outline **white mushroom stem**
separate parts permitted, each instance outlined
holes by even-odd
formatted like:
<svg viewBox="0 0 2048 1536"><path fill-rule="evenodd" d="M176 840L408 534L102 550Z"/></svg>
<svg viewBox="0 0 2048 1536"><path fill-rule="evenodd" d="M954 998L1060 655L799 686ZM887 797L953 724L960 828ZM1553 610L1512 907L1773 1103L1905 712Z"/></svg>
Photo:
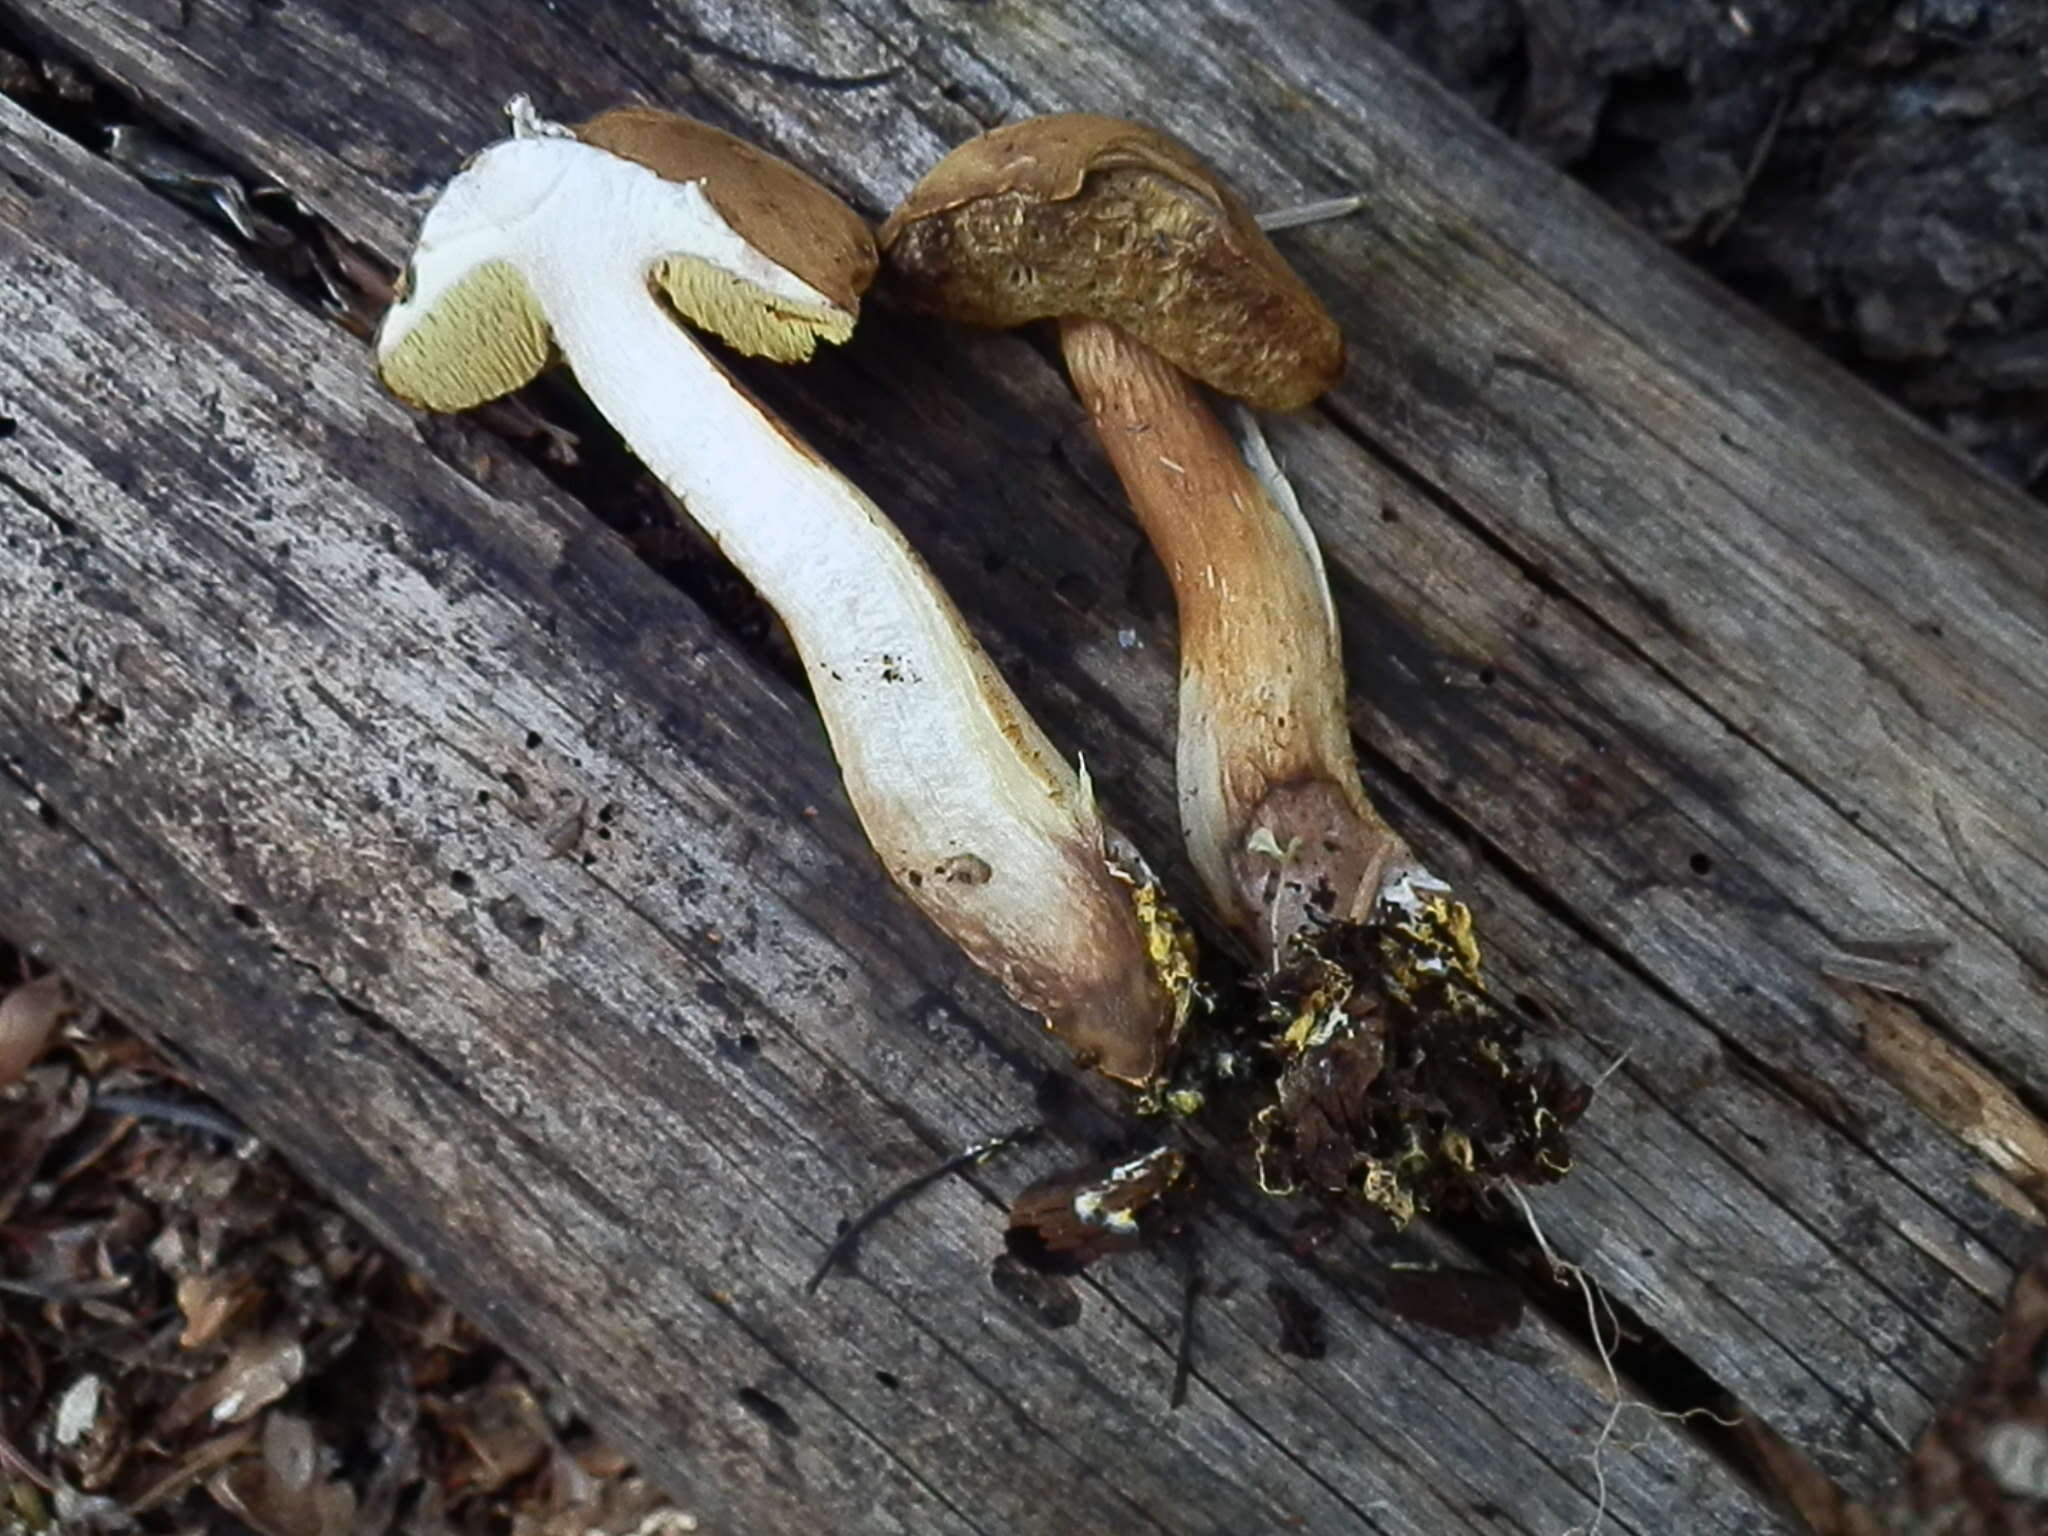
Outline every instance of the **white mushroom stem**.
<svg viewBox="0 0 2048 1536"><path fill-rule="evenodd" d="M875 504L788 430L672 322L634 270L607 274L584 267L584 279L553 295L536 286L563 353L592 401L781 617L802 659L855 807L892 876L915 891L930 881L998 888L974 906L1000 906L998 884L1032 890L1047 904L1032 926L1058 929L1044 915L1099 899L1103 835L1081 783L995 671L928 569Z"/></svg>
<svg viewBox="0 0 2048 1536"><path fill-rule="evenodd" d="M1375 811L1361 785L1346 718L1344 677L1335 614L1313 536L1289 497L1271 494L1184 374L1113 325L1072 318L1061 323L1062 348L1074 383L1175 591L1179 622L1180 682L1177 775L1181 820L1193 863L1226 921L1253 941L1270 964L1311 915L1362 920L1385 883L1412 865L1412 854Z"/></svg>
<svg viewBox="0 0 2048 1536"><path fill-rule="evenodd" d="M1160 1066L1179 1004L1161 978L1155 937L1134 909L1134 884L1106 866L1105 832L1086 786L1045 738L972 638L929 570L875 505L789 430L682 331L649 277L683 245L770 293L811 304L821 297L739 241L694 183L669 183L639 166L581 143L546 137L494 146L449 191L486 169L503 178L490 203L517 203L512 216L464 216L441 238L430 217L405 305L422 310L482 267L510 267L591 401L782 617L802 658L857 814L892 877L965 949L1106 1073L1138 1081ZM395 311L384 345L402 342L410 318Z"/></svg>

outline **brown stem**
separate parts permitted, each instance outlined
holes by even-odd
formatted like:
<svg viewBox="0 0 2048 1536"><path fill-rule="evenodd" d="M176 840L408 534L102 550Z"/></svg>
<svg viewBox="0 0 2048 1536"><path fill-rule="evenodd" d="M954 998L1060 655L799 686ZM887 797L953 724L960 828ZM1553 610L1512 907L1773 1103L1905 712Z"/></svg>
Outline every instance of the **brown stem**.
<svg viewBox="0 0 2048 1536"><path fill-rule="evenodd" d="M1312 911L1346 920L1366 917L1386 872L1409 861L1405 847L1372 806L1360 784L1345 714L1345 686L1334 613L1311 534L1274 503L1189 379L1157 354L1107 322L1065 319L1060 336L1070 375L1175 590L1180 630L1180 714L1177 760L1181 822L1194 864L1225 918L1273 961Z"/></svg>

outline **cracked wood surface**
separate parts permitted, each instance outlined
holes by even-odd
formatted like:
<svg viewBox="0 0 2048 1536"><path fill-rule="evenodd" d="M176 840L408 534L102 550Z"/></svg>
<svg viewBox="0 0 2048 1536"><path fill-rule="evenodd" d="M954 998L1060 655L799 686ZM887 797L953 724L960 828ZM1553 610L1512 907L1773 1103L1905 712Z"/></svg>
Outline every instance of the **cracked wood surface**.
<svg viewBox="0 0 2048 1536"><path fill-rule="evenodd" d="M895 900L857 841L803 703L486 437L438 433L439 459L367 384L357 344L292 309L186 218L15 114L0 145L10 347L0 366L0 592L0 762L16 787L1 815L28 874L0 892L0 920L191 1055L209 1081L513 1344L555 1365L716 1528L1037 1529L1561 1531L1590 1517L1588 1442L1606 1411L1598 1365L1540 1324L1491 1350L1421 1334L1325 1289L1338 1336L1321 1366L1276 1357L1261 1298L1282 1213L1243 1205L1210 1242L1212 1267L1244 1283L1205 1320L1197 1401L1163 1412L1174 1276L1140 1264L1105 1274L1076 1330L1042 1334L987 1290L993 1207L962 1187L865 1245L862 1274L804 1302L795 1284L836 1217L918 1157L1014 1121L1051 1049ZM1221 0L1132 8L585 4L573 29L542 4L369 13L337 4L166 6L9 2L230 162L283 183L385 258L401 254L425 190L496 130L495 103L522 88L565 117L638 94L760 138L878 214L948 145L998 117L1069 107L1138 113L1177 128L1260 202L1374 187L1371 216L1290 236L1289 252L1341 316L1355 362L1328 408L1272 426L1336 578L1369 775L1397 822L1474 903L1497 977L1559 1018L1558 1051L1590 1074L1625 1050L1581 1136L1580 1172L1535 1202L1550 1237L1754 1412L1856 1490L1874 1487L1995 1327L1997 1297L2039 1225L2048 706L2048 545L2037 510L1745 314L1413 79L1340 11L1302 2L1257 29ZM849 352L801 372L745 376L905 524L1046 724L1152 850L1170 848L1171 612L1061 380L1026 340L954 334L872 310ZM1683 1433L1634 1413L1608 1463L1611 1530L1769 1530L1775 1518ZM1945 941L1923 964L1882 966L1900 933ZM788 1409L771 1423L734 1395L746 1386ZM1914 1007L1843 978L1911 984Z"/></svg>
<svg viewBox="0 0 2048 1536"><path fill-rule="evenodd" d="M568 1376L593 1412L718 1530L1205 1531L1359 1527L1397 1532L1555 1530L1589 1515L1584 1439L1605 1406L1573 1342L1537 1325L1494 1353L1423 1338L1324 1288L1342 1366L1302 1371L1276 1353L1258 1281L1276 1262L1277 1234L1241 1221L1215 1234L1208 1265L1241 1298L1205 1316L1198 1399L1168 1412L1175 1276L1156 1263L1107 1276L1075 1328L1046 1334L987 1286L997 1207L957 1184L865 1247L862 1281L799 1290L843 1211L942 1144L1016 1117L1051 1049L886 891L843 808L813 720L608 535L482 444L443 464L368 380L360 348L240 272L208 235L14 113L0 145L8 325L24 339L0 364L6 438L5 843L16 856L0 920L168 1039L225 1101L342 1196L494 1333ZM1675 1500L1717 1532L1755 1528L1754 1500L1686 1438L1663 1430L1611 1467L1616 1517L1644 1530ZM583 844L563 857L564 819L584 821Z"/></svg>

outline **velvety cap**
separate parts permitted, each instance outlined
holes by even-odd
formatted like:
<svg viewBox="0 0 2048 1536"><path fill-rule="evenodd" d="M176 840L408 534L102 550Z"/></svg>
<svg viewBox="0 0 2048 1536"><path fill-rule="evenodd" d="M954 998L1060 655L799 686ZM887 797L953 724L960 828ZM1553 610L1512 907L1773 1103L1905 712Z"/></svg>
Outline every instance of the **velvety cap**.
<svg viewBox="0 0 2048 1536"><path fill-rule="evenodd" d="M1005 328L1047 318L1088 317L1112 323L1212 388L1266 410L1301 407L1332 385L1343 369L1345 347L1335 322L1281 256L1241 202L1190 149L1163 133L1116 119L1080 113L1026 119L967 141L935 166L884 224L879 237L892 294L911 308L971 324Z"/></svg>

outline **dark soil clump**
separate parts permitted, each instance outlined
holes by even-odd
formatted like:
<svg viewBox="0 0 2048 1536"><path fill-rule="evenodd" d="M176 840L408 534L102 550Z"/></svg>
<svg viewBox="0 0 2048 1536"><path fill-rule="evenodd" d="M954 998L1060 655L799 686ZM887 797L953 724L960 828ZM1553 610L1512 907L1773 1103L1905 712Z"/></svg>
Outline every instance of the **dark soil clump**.
<svg viewBox="0 0 2048 1536"><path fill-rule="evenodd" d="M1421 1212L1463 1208L1495 1181L1542 1183L1564 1176L1571 1166L1566 1130L1585 1111L1591 1095L1553 1063L1522 1061L1523 1022L1493 1000L1480 977L1478 948L1466 907L1439 894L1419 894L1409 907L1383 901L1371 923L1339 923L1297 936L1283 969L1265 987L1264 1022L1272 1033L1265 1049L1283 1059L1272 1102L1255 1113L1251 1126L1260 1185L1275 1193L1357 1194L1399 1227Z"/></svg>

